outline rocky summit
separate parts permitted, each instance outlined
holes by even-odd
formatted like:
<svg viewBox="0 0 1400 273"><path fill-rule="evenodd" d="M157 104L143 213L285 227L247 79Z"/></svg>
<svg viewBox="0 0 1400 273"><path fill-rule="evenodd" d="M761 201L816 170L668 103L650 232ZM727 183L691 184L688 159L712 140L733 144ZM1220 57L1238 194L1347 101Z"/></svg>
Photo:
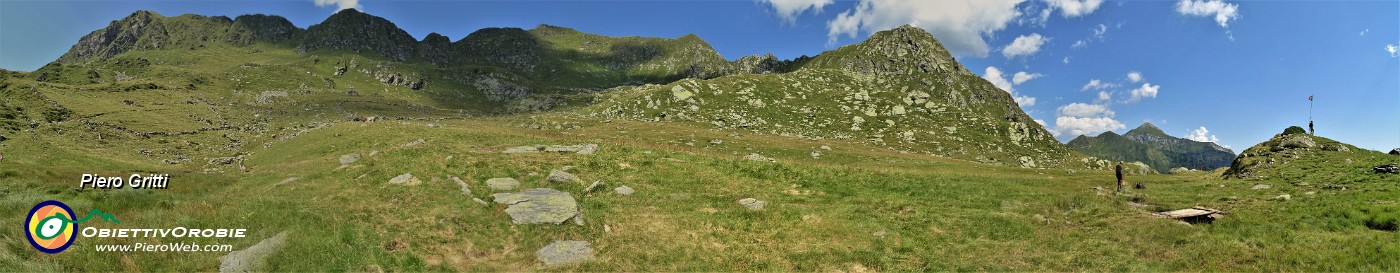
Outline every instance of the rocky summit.
<svg viewBox="0 0 1400 273"><path fill-rule="evenodd" d="M1152 124L1146 123L1122 135L1109 131L1094 137L1080 135L1066 144L1073 150L1092 156L1112 161L1141 162L1147 164L1160 173L1167 173L1177 167L1199 170L1211 170L1229 166L1235 154L1230 150L1212 142L1199 142L1183 138L1170 136Z"/></svg>

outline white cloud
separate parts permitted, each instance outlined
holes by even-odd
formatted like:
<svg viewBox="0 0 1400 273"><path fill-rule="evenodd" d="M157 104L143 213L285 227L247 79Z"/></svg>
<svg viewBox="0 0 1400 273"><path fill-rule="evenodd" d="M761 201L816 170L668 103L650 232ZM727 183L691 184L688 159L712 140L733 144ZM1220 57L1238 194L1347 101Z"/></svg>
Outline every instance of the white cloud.
<svg viewBox="0 0 1400 273"><path fill-rule="evenodd" d="M1047 126L1046 125L1046 122L1044 120L1038 119L1036 119L1032 120L1043 127Z"/></svg>
<svg viewBox="0 0 1400 273"><path fill-rule="evenodd" d="M816 13L821 12L822 8L833 3L835 0L758 0L761 2L765 2L771 5L781 19L788 23L795 23L798 16L806 11L811 10Z"/></svg>
<svg viewBox="0 0 1400 273"><path fill-rule="evenodd" d="M1359 36L1363 36L1367 34L1369 31L1369 29L1365 29L1361 32L1360 32Z"/></svg>
<svg viewBox="0 0 1400 273"><path fill-rule="evenodd" d="M1082 48L1087 46L1087 42L1083 40L1077 40L1076 42L1072 44L1072 48L1079 49L1077 48Z"/></svg>
<svg viewBox="0 0 1400 273"><path fill-rule="evenodd" d="M995 86L1005 91L1009 92L1013 91L1012 83L1007 80L1004 75L1002 71L995 67L990 66L985 69L985 72L983 78L990 82Z"/></svg>
<svg viewBox="0 0 1400 273"><path fill-rule="evenodd" d="M1049 0L1048 3L1052 8L1060 9L1062 17L1071 18L1087 15L1092 13L1104 2L1101 0Z"/></svg>
<svg viewBox="0 0 1400 273"><path fill-rule="evenodd" d="M1221 0L1181 0L1177 2L1176 11L1181 14L1191 16L1214 16L1214 20L1223 28L1228 28L1229 21L1238 19L1239 15L1238 10L1238 5L1227 3Z"/></svg>
<svg viewBox="0 0 1400 273"><path fill-rule="evenodd" d="M1103 132L1126 128L1126 125L1114 119L1115 113L1108 106L1099 104L1071 103L1057 109L1058 114L1056 120L1055 128L1050 131L1057 136L1062 135L1072 136L1085 135L1096 135Z"/></svg>
<svg viewBox="0 0 1400 273"><path fill-rule="evenodd" d="M1130 91L1130 98L1126 102L1130 103L1134 103L1139 101L1144 98L1154 98L1157 96L1160 86L1161 85L1150 85L1150 83L1144 83L1140 88L1134 89Z"/></svg>
<svg viewBox="0 0 1400 273"><path fill-rule="evenodd" d="M1018 105L1023 107L1032 106L1036 104L1036 98L1028 96L1015 96L1013 99Z"/></svg>
<svg viewBox="0 0 1400 273"><path fill-rule="evenodd" d="M1218 138L1214 135L1208 135L1208 129L1203 126L1199 128L1184 136L1184 138L1194 141L1201 142L1218 142Z"/></svg>
<svg viewBox="0 0 1400 273"><path fill-rule="evenodd" d="M1389 53L1391 57L1396 57L1400 56L1397 51L1400 51L1400 45L1392 44L1388 44L1385 46L1385 50Z"/></svg>
<svg viewBox="0 0 1400 273"><path fill-rule="evenodd" d="M323 7L333 5L337 6L337 11L353 8L359 10L363 10L362 6L358 4L359 0L313 0L315 5L318 7Z"/></svg>
<svg viewBox="0 0 1400 273"><path fill-rule="evenodd" d="M1004 48L1003 47L1002 53L1006 58L1010 58L1018 56L1030 56L1036 54L1044 43L1048 41L1049 39L1037 33L1033 33L1030 35L1026 35L1020 36L1013 40L1013 42Z"/></svg>
<svg viewBox="0 0 1400 273"><path fill-rule="evenodd" d="M1100 40L1100 41L1104 40L1104 34L1105 36L1107 30L1107 26L1103 24L1098 24L1098 28L1092 29L1094 38Z"/></svg>
<svg viewBox="0 0 1400 273"><path fill-rule="evenodd" d="M1072 104L1064 105L1057 109L1059 116L1086 118L1097 117L1106 117L1113 118L1116 114L1107 105L1078 103L1070 103Z"/></svg>
<svg viewBox="0 0 1400 273"><path fill-rule="evenodd" d="M1093 89L1100 90L1117 87L1120 86L1117 84L1105 82L1098 79L1091 79L1087 84L1082 87L1081 91L1085 91Z"/></svg>
<svg viewBox="0 0 1400 273"><path fill-rule="evenodd" d="M1111 98L1111 93L1104 91L1099 91L1095 100L1096 103L1101 103L1110 101L1112 97Z"/></svg>
<svg viewBox="0 0 1400 273"><path fill-rule="evenodd" d="M1063 62L1064 64L1068 64L1070 59L1069 57L1064 57Z"/></svg>
<svg viewBox="0 0 1400 273"><path fill-rule="evenodd" d="M855 8L841 13L828 22L828 42L833 44L839 36L844 35L854 38L859 32L869 33L909 24L925 29L938 38L953 55L985 57L991 49L981 35L1003 30L1007 25L1022 14L1015 7L1025 0L961 0L939 1L913 0L861 0Z"/></svg>
<svg viewBox="0 0 1400 273"><path fill-rule="evenodd" d="M1021 71L1014 74L1012 78L1012 81L1015 85L1019 85L1027 81L1038 78L1045 75L1038 73L1028 73L1024 71Z"/></svg>
<svg viewBox="0 0 1400 273"><path fill-rule="evenodd" d="M1143 78L1142 74L1140 72L1136 71L1130 71L1127 75L1128 80L1131 82L1135 83L1140 82Z"/></svg>
<svg viewBox="0 0 1400 273"><path fill-rule="evenodd" d="M991 83L998 88L1008 92L1013 98L1017 104L1024 107L1027 106L1033 106L1036 102L1036 98L1019 94L1014 91L1013 85L1023 82L1025 80L1014 82L1008 81L1006 77L1002 71L996 67L989 66L985 70L983 78ZM1018 72L1012 78L1019 78L1026 72ZM1037 73L1035 77L1039 77L1041 75Z"/></svg>

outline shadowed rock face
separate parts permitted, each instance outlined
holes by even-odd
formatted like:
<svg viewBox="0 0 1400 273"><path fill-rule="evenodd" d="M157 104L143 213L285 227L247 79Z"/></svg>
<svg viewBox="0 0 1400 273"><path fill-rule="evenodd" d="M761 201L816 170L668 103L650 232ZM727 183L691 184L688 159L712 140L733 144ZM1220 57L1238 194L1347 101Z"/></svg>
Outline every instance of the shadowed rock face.
<svg viewBox="0 0 1400 273"><path fill-rule="evenodd" d="M357 11L353 9L345 9L331 16L321 23L307 28L306 36L298 47L308 51L323 48L352 50L358 52L374 52L388 59L396 61L404 61L414 56L418 48L418 43L412 36L386 19Z"/></svg>
<svg viewBox="0 0 1400 273"><path fill-rule="evenodd" d="M512 217L513 224L535 224L539 223L560 224L580 214L576 201L570 194L547 188L534 188L515 193L499 193L492 195L496 203L509 205L505 211Z"/></svg>

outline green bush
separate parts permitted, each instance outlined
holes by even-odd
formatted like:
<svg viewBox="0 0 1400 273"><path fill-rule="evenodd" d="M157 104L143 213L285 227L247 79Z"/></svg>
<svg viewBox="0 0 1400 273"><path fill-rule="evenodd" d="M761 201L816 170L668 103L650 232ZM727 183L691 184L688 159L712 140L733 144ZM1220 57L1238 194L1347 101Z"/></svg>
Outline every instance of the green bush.
<svg viewBox="0 0 1400 273"><path fill-rule="evenodd" d="M1304 129L1298 126L1289 126L1291 127L1286 128L1282 135L1302 134L1305 134L1306 132Z"/></svg>

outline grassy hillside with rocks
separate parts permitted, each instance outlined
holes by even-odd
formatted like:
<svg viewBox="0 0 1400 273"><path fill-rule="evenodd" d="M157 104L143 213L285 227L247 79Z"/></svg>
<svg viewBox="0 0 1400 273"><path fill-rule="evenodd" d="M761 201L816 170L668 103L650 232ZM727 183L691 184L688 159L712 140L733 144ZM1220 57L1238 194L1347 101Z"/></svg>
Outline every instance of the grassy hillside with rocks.
<svg viewBox="0 0 1400 273"><path fill-rule="evenodd" d="M1243 152L1230 170L1151 175L1147 164L1131 167L1126 182L1145 186L1115 194L1111 162L1073 153L1022 112L1009 95L962 68L929 33L908 26L875 34L868 41L809 58L783 60L757 55L726 62L698 38L603 37L551 26L529 29L483 29L455 43L438 34L414 42L386 20L347 9L308 29L295 29L278 16L209 17L138 12L88 36L59 61L33 72L0 72L0 211L26 211L42 200L60 200L77 210L99 208L122 221L83 223L101 228L247 228L246 238L79 238L69 250L53 256L30 248L21 229L0 229L0 271L38 272L113 271L1301 271L1395 271L1400 268L1394 175L1369 170L1398 158L1291 131ZM170 173L170 189L88 190L74 185L82 174ZM238 252L97 252L96 244L229 244ZM1224 211L1214 224L1193 225L1158 217L1155 213L1196 206ZM20 217L0 217L0 226L23 226Z"/></svg>

